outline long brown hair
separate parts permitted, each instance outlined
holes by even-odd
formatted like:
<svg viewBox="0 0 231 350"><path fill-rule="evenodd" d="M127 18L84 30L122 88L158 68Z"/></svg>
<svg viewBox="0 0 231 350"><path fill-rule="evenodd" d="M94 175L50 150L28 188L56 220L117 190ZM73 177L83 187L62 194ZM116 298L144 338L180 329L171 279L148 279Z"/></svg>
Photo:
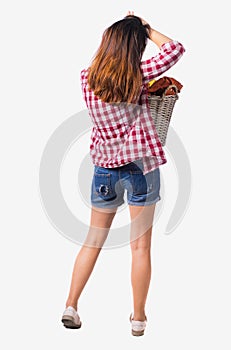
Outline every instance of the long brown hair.
<svg viewBox="0 0 231 350"><path fill-rule="evenodd" d="M140 68L141 59L146 46L150 27L148 24L144 25L139 17L131 15L121 20L117 21L104 31L101 43L89 69L88 82L89 88L95 92L93 93L105 102L125 102L132 103L136 102L139 96L142 83L142 76Z"/></svg>

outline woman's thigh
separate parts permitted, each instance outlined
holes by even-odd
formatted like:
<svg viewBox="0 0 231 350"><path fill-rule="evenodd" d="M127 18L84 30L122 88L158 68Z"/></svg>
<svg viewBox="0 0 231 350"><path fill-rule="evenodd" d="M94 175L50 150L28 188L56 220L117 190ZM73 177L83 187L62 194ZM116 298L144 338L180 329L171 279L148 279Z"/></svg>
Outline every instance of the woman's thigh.
<svg viewBox="0 0 231 350"><path fill-rule="evenodd" d="M151 243L151 237L153 225L155 209L156 205L154 202L152 205L144 206L137 206L129 205L130 217L131 221L130 238L131 245L133 249L140 248L149 248Z"/></svg>
<svg viewBox="0 0 231 350"><path fill-rule="evenodd" d="M112 223L117 210L116 209L100 208L99 208L92 206L91 210L91 214L90 225L88 233L84 243L85 246L88 246L96 248L102 248L107 237Z"/></svg>

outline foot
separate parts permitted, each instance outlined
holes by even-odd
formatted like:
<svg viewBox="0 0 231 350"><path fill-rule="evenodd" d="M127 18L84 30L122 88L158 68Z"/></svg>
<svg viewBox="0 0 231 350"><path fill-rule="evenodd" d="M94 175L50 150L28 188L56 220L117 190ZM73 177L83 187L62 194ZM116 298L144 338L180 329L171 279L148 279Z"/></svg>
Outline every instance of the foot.
<svg viewBox="0 0 231 350"><path fill-rule="evenodd" d="M140 336L144 335L144 331L146 326L147 319L146 317L145 321L133 320L133 314L130 315L130 320L132 328L131 331L133 336Z"/></svg>
<svg viewBox="0 0 231 350"><path fill-rule="evenodd" d="M80 318L77 311L71 306L68 306L63 313L62 318L63 325L67 328L77 329L81 327L82 323L81 324Z"/></svg>

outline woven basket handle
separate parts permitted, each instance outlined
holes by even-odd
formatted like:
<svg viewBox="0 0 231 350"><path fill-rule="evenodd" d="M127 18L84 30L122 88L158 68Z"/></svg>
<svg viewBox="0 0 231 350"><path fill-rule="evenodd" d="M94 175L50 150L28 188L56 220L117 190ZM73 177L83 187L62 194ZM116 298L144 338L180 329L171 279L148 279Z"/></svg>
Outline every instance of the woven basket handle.
<svg viewBox="0 0 231 350"><path fill-rule="evenodd" d="M175 90L177 98L178 98L178 89L176 85L172 84L168 86L165 90L162 96L162 98L164 98L168 90L172 88Z"/></svg>

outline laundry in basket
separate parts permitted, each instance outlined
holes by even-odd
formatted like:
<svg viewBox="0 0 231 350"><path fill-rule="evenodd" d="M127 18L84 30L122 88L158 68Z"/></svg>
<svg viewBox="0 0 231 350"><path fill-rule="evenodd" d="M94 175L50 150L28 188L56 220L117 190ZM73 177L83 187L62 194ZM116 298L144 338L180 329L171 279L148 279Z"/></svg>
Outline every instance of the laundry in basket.
<svg viewBox="0 0 231 350"><path fill-rule="evenodd" d="M148 98L151 112L156 130L163 147L166 143L166 140L170 122L175 104L176 101L179 97L179 93L183 86L180 82L173 78L167 77L166 76L156 80L149 82L148 87Z"/></svg>

